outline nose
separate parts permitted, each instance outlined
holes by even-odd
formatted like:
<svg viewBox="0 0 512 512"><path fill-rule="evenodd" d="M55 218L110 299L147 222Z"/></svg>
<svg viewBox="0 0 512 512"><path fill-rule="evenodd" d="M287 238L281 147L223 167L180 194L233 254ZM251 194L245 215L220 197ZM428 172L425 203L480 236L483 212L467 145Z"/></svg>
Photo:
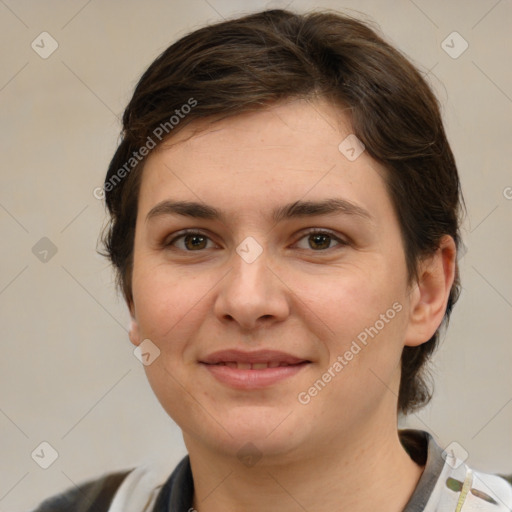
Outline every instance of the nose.
<svg viewBox="0 0 512 512"><path fill-rule="evenodd" d="M231 260L231 270L221 282L214 306L214 311L218 319L224 323L237 323L242 330L249 331L285 320L289 314L289 289L275 270L271 268L269 259L264 250L255 261L248 262L235 251Z"/></svg>

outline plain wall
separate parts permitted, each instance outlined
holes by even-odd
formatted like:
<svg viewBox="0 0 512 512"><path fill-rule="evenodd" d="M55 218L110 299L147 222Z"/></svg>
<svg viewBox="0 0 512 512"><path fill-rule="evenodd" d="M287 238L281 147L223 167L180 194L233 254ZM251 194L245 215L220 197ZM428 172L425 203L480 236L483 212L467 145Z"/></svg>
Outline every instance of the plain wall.
<svg viewBox="0 0 512 512"><path fill-rule="evenodd" d="M112 273L106 260L95 253L98 237L105 220L104 204L92 195L101 184L117 143L120 127L119 118L141 73L170 42L206 23L271 6L286 7L290 1L179 0L175 1L7 1L0 3L0 28L3 43L0 75L1 149L0 228L1 239L0 292L1 337L0 382L0 511L27 510L49 496L82 481L114 470L131 468L153 457L168 461L170 471L185 453L180 431L155 399L127 335L129 317L123 301L116 295ZM434 359L435 397L428 409L407 419L406 425L431 431L443 447L456 440L469 453L468 464L482 470L512 473L512 331L512 172L512 72L512 3L504 1L379 0L294 1L289 8L298 11L325 7L347 12L360 11L379 24L385 36L426 72L442 103L447 130L458 164L468 211L463 232L467 253L460 258L463 291L440 349ZM44 471L30 456L43 440L49 442L60 455L54 464ZM470 44L459 58L449 57L440 44L455 30ZM58 42L58 50L43 60L30 45L45 30ZM38 251L49 250L47 262L42 262L32 251L39 241ZM46 236L58 251L51 257L51 247Z"/></svg>

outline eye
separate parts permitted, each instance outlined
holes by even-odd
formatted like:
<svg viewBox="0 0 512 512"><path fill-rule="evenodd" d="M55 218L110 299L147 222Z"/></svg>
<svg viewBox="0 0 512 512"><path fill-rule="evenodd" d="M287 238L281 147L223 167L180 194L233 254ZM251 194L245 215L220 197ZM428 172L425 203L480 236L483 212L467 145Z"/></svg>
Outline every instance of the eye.
<svg viewBox="0 0 512 512"><path fill-rule="evenodd" d="M172 246L182 250L190 252L195 251L199 251L203 249L209 248L213 248L208 246L208 242L210 242L214 245L210 238L204 234L200 232L196 231L185 231L168 242L164 243L166 247ZM180 244L176 243L180 240Z"/></svg>
<svg viewBox="0 0 512 512"><path fill-rule="evenodd" d="M169 247L188 252L194 252L216 247L216 245L208 236L201 232L189 230L182 232L167 242L163 242L165 247ZM317 252L334 248L336 246L345 246L349 244L332 233L324 230L313 229L303 235L296 244L300 249L313 250ZM305 245L302 241L306 240ZM302 242L302 248L300 245Z"/></svg>
<svg viewBox="0 0 512 512"><path fill-rule="evenodd" d="M323 251L334 247L330 245L335 241L337 246L344 246L348 245L348 243L331 233L327 231L318 230L312 229L301 237L300 241L305 240L308 246L298 248L305 249L312 249L316 251Z"/></svg>

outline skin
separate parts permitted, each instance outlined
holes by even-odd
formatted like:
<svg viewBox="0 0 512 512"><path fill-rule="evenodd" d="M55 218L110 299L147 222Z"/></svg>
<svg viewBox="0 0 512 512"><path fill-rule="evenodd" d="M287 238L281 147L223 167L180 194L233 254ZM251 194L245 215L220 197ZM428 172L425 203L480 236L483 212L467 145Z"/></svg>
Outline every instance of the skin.
<svg viewBox="0 0 512 512"><path fill-rule="evenodd" d="M194 507L200 512L338 510L365 511L373 509L377 495L380 511L402 511L424 470L411 460L399 442L396 417L401 351L405 345L414 346L427 341L441 324L454 276L455 246L449 235L442 239L438 252L421 263L418 282L408 283L403 245L399 225L382 177L386 171L365 152L351 163L337 147L352 132L345 114L320 99L286 101L267 109L214 122L193 122L148 157L142 176L134 248L132 323L129 337L135 346L147 338L159 348L161 355L145 368L149 382L163 407L181 428L190 457L195 486ZM198 362L213 351L235 348L248 351L260 349L281 350L312 362L294 376L260 390L237 390L219 382ZM324 374L365 328L369 328L397 302L402 308L306 406L296 398ZM275 208L297 201L315 201L339 197L365 210L371 218L341 212L273 221L269 213ZM148 212L164 200L196 201L222 210L225 218L217 220L162 214L147 220ZM235 250L249 235L262 247L262 253L250 265ZM250 468L236 453L249 442L261 458ZM182 229L198 229L206 238L177 238ZM317 239L304 232L310 228L329 232L334 236Z"/></svg>

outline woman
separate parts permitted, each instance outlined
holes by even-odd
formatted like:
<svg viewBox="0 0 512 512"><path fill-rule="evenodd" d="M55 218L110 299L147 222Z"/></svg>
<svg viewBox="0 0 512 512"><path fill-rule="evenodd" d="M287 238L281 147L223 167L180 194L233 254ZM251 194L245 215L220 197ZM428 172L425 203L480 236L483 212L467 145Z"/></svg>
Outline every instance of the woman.
<svg viewBox="0 0 512 512"><path fill-rule="evenodd" d="M423 370L438 341L440 325L448 319L459 293L457 254L462 199L456 165L444 131L437 100L416 68L363 22L330 12L301 15L274 9L205 27L180 39L155 60L141 78L123 117L123 139L111 162L103 189L112 221L103 238L132 318L130 337L161 406L181 428L188 454L173 472L144 467L103 477L44 503L37 510L186 511L213 512L231 510L328 511L511 510L512 487L501 477L473 471L448 448L444 451L427 432L397 429L397 413L407 414L424 406L431 396Z"/></svg>

